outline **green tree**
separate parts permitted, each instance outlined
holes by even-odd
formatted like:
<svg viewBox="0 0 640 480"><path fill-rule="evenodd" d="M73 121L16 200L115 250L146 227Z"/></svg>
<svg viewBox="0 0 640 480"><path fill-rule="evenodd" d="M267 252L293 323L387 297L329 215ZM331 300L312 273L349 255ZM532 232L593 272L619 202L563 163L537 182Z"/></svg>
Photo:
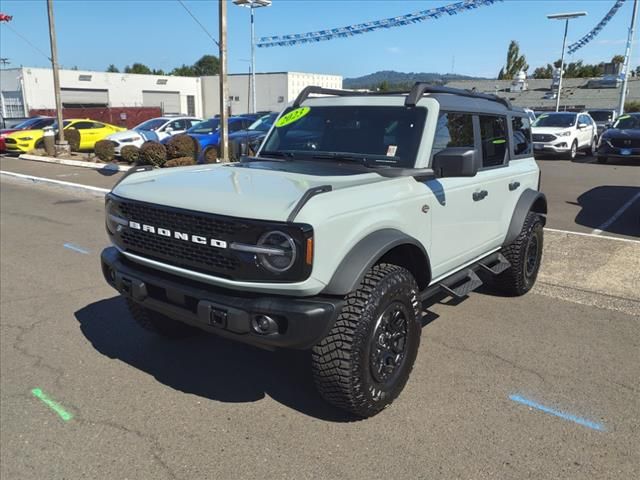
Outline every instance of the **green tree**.
<svg viewBox="0 0 640 480"><path fill-rule="evenodd" d="M388 81L384 80L377 86L377 90L383 92L389 91L391 89Z"/></svg>
<svg viewBox="0 0 640 480"><path fill-rule="evenodd" d="M192 66L182 64L184 65L175 68L171 71L170 75L179 76L198 76L195 74L194 67Z"/></svg>
<svg viewBox="0 0 640 480"><path fill-rule="evenodd" d="M219 74L219 60L216 56L212 55L203 55L199 60L194 63L193 68L194 72L196 76L208 76L215 75Z"/></svg>
<svg viewBox="0 0 640 480"><path fill-rule="evenodd" d="M498 75L498 79L511 80L521 71L527 71L529 67L526 61L525 56L520 54L519 46L516 41L512 40L509 45L508 49L506 66L501 69Z"/></svg>
<svg viewBox="0 0 640 480"><path fill-rule="evenodd" d="M139 74L152 74L151 69L147 66L143 64L139 63L134 63L133 65L129 66L127 65L124 69L124 73Z"/></svg>
<svg viewBox="0 0 640 480"><path fill-rule="evenodd" d="M625 57L622 55L616 55L611 59L611 63L618 64L623 64L624 62Z"/></svg>
<svg viewBox="0 0 640 480"><path fill-rule="evenodd" d="M119 73L119 69L113 64L110 64L107 69L106 72L115 73Z"/></svg>
<svg viewBox="0 0 640 480"><path fill-rule="evenodd" d="M150 72L154 75L166 75L166 73L161 69L154 69Z"/></svg>

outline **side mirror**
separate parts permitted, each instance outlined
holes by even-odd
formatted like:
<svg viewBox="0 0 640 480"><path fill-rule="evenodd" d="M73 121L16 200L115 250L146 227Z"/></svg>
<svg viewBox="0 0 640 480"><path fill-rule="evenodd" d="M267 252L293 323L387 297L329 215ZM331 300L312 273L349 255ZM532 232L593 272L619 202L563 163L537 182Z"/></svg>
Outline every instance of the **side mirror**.
<svg viewBox="0 0 640 480"><path fill-rule="evenodd" d="M474 177L477 173L480 167L480 161L479 157L474 149L459 147L452 147L443 150L434 155L432 163L432 168L437 178L456 177Z"/></svg>
<svg viewBox="0 0 640 480"><path fill-rule="evenodd" d="M585 123L579 123L578 125L578 129L584 129L588 127L589 126Z"/></svg>
<svg viewBox="0 0 640 480"><path fill-rule="evenodd" d="M166 127L164 131L169 134L173 132L173 128L171 127Z"/></svg>

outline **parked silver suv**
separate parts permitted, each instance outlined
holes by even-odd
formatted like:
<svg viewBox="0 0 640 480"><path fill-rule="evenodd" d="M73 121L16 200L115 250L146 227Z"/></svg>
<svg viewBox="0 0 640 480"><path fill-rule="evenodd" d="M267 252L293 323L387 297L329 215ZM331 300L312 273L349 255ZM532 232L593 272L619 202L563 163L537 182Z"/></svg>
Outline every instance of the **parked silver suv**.
<svg viewBox="0 0 640 480"><path fill-rule="evenodd" d="M417 83L409 93L366 93L308 87L277 119L256 156L237 163L154 170L144 167L132 171L106 198L106 228L113 245L102 252L102 270L107 281L126 297L132 316L144 328L170 337L193 333L194 327L255 346L312 349L313 376L321 394L331 403L361 417L373 416L397 398L409 378L419 346L423 302L439 292L462 298L485 282L510 295L522 295L533 287L541 260L547 200L539 191L540 172L533 158L528 114L498 97Z"/></svg>

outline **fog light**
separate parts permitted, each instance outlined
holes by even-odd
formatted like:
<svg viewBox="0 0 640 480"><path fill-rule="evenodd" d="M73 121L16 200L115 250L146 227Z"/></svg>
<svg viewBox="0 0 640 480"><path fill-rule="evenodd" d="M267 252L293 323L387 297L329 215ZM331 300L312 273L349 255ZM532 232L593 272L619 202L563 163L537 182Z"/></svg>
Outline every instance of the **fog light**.
<svg viewBox="0 0 640 480"><path fill-rule="evenodd" d="M278 325L276 321L272 318L266 315L256 315L251 322L251 326L254 332L261 335L265 335L275 333L278 331Z"/></svg>

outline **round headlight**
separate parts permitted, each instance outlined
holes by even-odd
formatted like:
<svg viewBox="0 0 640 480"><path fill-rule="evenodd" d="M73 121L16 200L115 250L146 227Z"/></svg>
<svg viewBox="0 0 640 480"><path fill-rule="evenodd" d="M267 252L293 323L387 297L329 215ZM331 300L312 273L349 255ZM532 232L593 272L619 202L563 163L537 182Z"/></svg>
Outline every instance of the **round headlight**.
<svg viewBox="0 0 640 480"><path fill-rule="evenodd" d="M292 267L296 259L296 246L292 237L284 232L278 231L271 231L264 234L259 240L257 246L273 250L268 253L259 253L258 257L262 266L275 273L281 273L286 271Z"/></svg>

